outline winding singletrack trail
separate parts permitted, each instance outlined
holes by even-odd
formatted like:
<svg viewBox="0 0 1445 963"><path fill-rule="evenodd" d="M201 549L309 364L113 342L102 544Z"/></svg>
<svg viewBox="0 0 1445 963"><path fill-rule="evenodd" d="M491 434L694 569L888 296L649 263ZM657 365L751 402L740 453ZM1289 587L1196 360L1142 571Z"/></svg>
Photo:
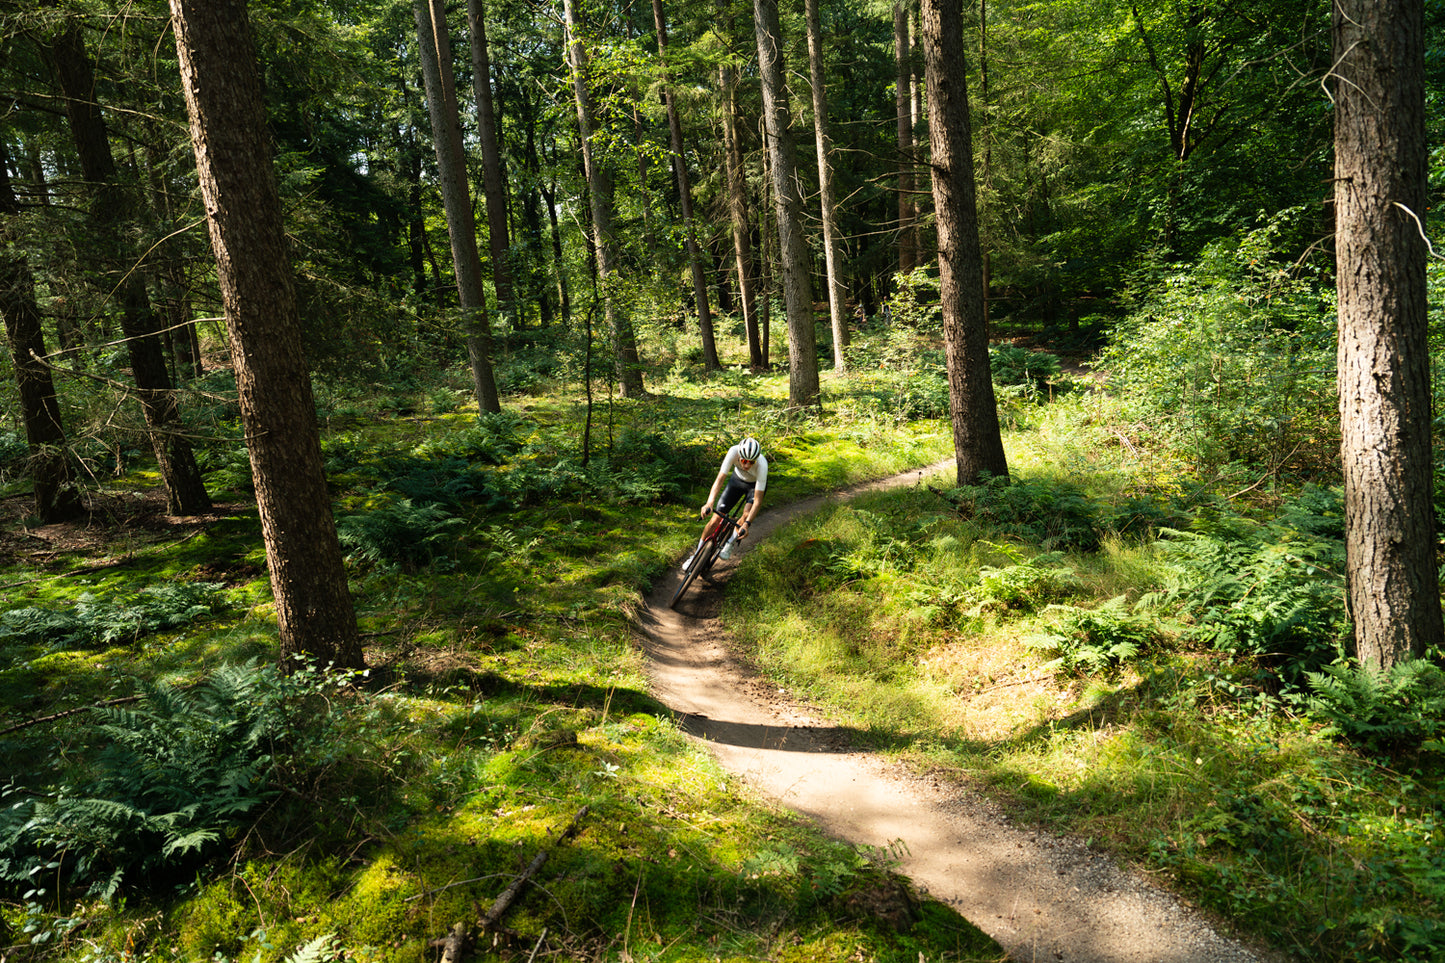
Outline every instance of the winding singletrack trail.
<svg viewBox="0 0 1445 963"><path fill-rule="evenodd" d="M1078 841L1018 826L970 789L919 775L851 747L850 732L821 722L807 707L798 705L738 662L717 617L721 590L736 560L716 565L710 580L699 579L671 612L667 603L676 587L676 571L653 588L641 621L655 695L676 712L687 732L708 746L722 765L763 796L816 821L827 833L853 844L884 848L903 842L899 871L989 934L1019 963L1241 963L1279 959L1220 934L1198 911ZM787 521L820 508L827 499L820 497L764 512L753 527L753 537L764 537ZM953 466L948 462L828 496L845 499L863 491L921 483L925 475Z"/></svg>

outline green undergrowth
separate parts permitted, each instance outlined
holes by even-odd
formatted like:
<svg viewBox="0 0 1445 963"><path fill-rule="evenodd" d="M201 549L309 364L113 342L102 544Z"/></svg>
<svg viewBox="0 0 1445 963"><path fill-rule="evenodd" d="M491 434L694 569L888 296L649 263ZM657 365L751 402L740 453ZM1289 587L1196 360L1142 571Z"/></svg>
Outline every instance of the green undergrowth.
<svg viewBox="0 0 1445 963"><path fill-rule="evenodd" d="M749 552L730 585L723 617L764 671L862 734L867 743L928 771L951 774L1002 798L1018 816L1109 849L1278 949L1311 960L1438 960L1445 957L1445 848L1440 847L1445 679L1438 656L1380 678L1363 674L1344 656L1349 630L1343 599L1340 493L1311 487L1247 504L1186 485L1186 475L1132 464L1130 453L1080 423L1055 447L1039 429L1011 438L1015 478L959 489L948 475L921 487L866 496L792 524Z"/></svg>
<svg viewBox="0 0 1445 963"><path fill-rule="evenodd" d="M857 379L857 391L832 386L824 413L788 412L784 379L687 374L643 401L598 405L584 461L579 412L569 398L515 397L502 417L398 403L395 417L329 397L323 445L369 669L364 674L275 670L275 632L257 519L234 456L210 451L206 460L237 484L214 517L140 538L119 511L109 531L65 554L0 570L0 771L0 944L12 961L430 961L453 924L474 924L540 854L546 858L475 958L624 960L965 961L1002 959L991 939L896 876L894 854L849 848L747 795L677 728L670 712L647 693L645 665L631 627L648 588L696 535L696 511L725 448L745 432L763 438L774 466L770 505L943 458L951 443L945 426L898 413L890 380ZM134 549L117 555L114 539L129 537Z"/></svg>

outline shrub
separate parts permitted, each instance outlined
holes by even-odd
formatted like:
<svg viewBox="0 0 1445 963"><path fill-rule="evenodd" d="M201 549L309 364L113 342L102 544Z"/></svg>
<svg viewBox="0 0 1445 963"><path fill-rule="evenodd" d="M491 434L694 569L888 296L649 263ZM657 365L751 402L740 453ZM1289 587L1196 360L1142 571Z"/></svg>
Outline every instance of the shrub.
<svg viewBox="0 0 1445 963"><path fill-rule="evenodd" d="M1180 453L1203 471L1216 472L1236 462L1254 469L1308 478L1336 471L1339 441L1334 382L1334 313L1332 287L1322 275L1306 273L1273 246L1286 227L1282 220L1237 239L1219 241L1205 249L1197 263L1151 287L1149 296L1115 329L1100 364L1110 372L1110 385L1123 397L1125 414L1145 430L1170 434Z"/></svg>
<svg viewBox="0 0 1445 963"><path fill-rule="evenodd" d="M1047 389L1049 383L1060 375L1061 369L1059 358L1052 354L1012 345L1001 345L989 349L992 378L997 385L1022 387L1026 397L1035 400Z"/></svg>
<svg viewBox="0 0 1445 963"><path fill-rule="evenodd" d="M1051 481L1036 481L1002 477L986 479L981 485L959 487L946 493L945 497L954 504L961 517L976 520L1000 533L1039 543L1044 550L1069 549L1094 550L1100 545L1097 504L1077 486Z"/></svg>

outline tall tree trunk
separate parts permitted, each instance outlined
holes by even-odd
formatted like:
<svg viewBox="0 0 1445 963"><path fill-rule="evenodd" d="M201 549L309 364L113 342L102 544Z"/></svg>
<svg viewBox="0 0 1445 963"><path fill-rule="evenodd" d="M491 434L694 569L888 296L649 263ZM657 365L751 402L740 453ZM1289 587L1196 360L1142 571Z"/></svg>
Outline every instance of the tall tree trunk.
<svg viewBox="0 0 1445 963"><path fill-rule="evenodd" d="M781 31L776 0L754 0L755 29L759 55L759 68L777 214L780 257L789 339L789 402L794 408L819 405L820 393L809 255L802 220L802 203L796 175L797 168L786 82Z"/></svg>
<svg viewBox="0 0 1445 963"><path fill-rule="evenodd" d="M981 153L984 194L984 210L988 210L988 204L992 203L992 154L993 132L991 127L989 79L988 14L987 0L979 0L979 51L980 103L979 114L983 137L983 144ZM981 229L981 286L983 294L983 318L986 332L990 321L991 253L986 232Z"/></svg>
<svg viewBox="0 0 1445 963"><path fill-rule="evenodd" d="M915 149L912 116L913 62L908 0L893 0L896 79L895 101L898 161L897 199L898 215L898 251L899 273L908 273L918 266L915 189Z"/></svg>
<svg viewBox="0 0 1445 963"><path fill-rule="evenodd" d="M459 111L452 71L452 53L443 0L414 0L413 11L417 31L429 114L437 157L438 173L450 238L459 303L465 318L465 337L479 411L498 412L502 409L491 363L492 341L480 260L476 240L476 229L460 129Z"/></svg>
<svg viewBox="0 0 1445 963"><path fill-rule="evenodd" d="M498 138L498 126L492 93L488 44L485 26L485 0L468 0L467 12L470 35L474 93L477 107L478 134L483 162L483 180L493 278L499 309L519 327L523 322L522 307L517 295L508 220L504 165Z"/></svg>
<svg viewBox="0 0 1445 963"><path fill-rule="evenodd" d="M524 269L528 282L525 298L538 304L540 327L548 328L555 321L555 309L543 255L545 235L541 213L543 177L541 171L541 160L536 139L537 113L533 99L526 91L522 91L519 98L521 105L519 120L525 132L525 148L523 152L523 165L525 173L525 184L521 192L526 240L523 247L527 254L524 268L519 268L519 275Z"/></svg>
<svg viewBox="0 0 1445 963"><path fill-rule="evenodd" d="M364 661L322 462L311 383L302 351L298 310L245 0L171 0L170 6L197 167L221 289L276 608L282 658L361 669Z"/></svg>
<svg viewBox="0 0 1445 963"><path fill-rule="evenodd" d="M48 49L52 57L81 168L90 197L90 214L98 241L107 247L106 258L116 267L122 311L122 324L132 371L151 442L166 489L169 513L190 516L210 509L211 502L181 418L160 335L161 323L151 304L143 276L127 247L127 211L142 208L121 185L110 144L108 131L95 96L93 67L85 50L80 25L67 26Z"/></svg>
<svg viewBox="0 0 1445 963"><path fill-rule="evenodd" d="M674 94L666 74L667 54L666 23L662 0L652 0L660 59L663 63L664 73L663 95L667 110L675 176L677 183L693 282L694 296L698 314L706 370L716 370L721 367L716 350L705 268L694 221L691 183L686 163L683 132Z"/></svg>
<svg viewBox="0 0 1445 963"><path fill-rule="evenodd" d="M724 135L724 155L727 183L727 199L737 282L739 289L748 348L750 371L760 373L766 364L760 336L748 209L748 191L739 131L737 94L738 72L732 64L725 64L720 67L720 85L723 96L722 112Z"/></svg>
<svg viewBox="0 0 1445 963"><path fill-rule="evenodd" d="M44 362L46 355L40 313L36 300L34 279L24 253L15 243L16 220L21 210L9 177L8 159L4 143L0 141L0 308L19 392L20 414L26 434L35 515L44 523L63 521L81 514L84 507L68 455L65 434L50 368Z"/></svg>
<svg viewBox="0 0 1445 963"><path fill-rule="evenodd" d="M822 218L829 307L833 338L834 368L839 374L846 370L845 350L848 343L848 330L845 312L846 292L841 275L842 268L832 179L831 144L828 133L827 106L822 40L821 20L818 0L805 0L816 147L819 173L821 213Z"/></svg>
<svg viewBox="0 0 1445 963"><path fill-rule="evenodd" d="M1363 665L1381 671L1444 643L1432 497L1431 398L1427 326L1426 249L1421 220L1426 210L1427 158L1424 91L1423 0L1337 0L1334 7L1335 191L1338 310L1338 380L1345 496L1348 589L1358 658Z"/></svg>
<svg viewBox="0 0 1445 963"><path fill-rule="evenodd" d="M975 484L983 474L1007 477L1008 471L994 396L984 320L981 269L961 5L951 0L922 0L922 37L928 94L932 182L937 224L942 311L958 484Z"/></svg>
<svg viewBox="0 0 1445 963"><path fill-rule="evenodd" d="M592 142L593 116L591 96L588 86L588 59L580 34L580 25L575 0L564 0L564 18L567 36L568 55L578 118L583 164L589 191L598 269L605 312L612 335L617 381L622 398L637 398L645 394L638 350L630 318L619 305L613 288L617 264L617 243L613 226L613 179L608 165L598 158Z"/></svg>

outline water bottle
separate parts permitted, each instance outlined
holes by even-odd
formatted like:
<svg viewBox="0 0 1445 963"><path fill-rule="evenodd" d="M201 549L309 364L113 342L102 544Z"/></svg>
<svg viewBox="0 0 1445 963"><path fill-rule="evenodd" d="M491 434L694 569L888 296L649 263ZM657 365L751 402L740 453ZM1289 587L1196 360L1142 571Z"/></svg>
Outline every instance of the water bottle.
<svg viewBox="0 0 1445 963"><path fill-rule="evenodd" d="M735 543L737 539L737 528L735 527L721 550L719 557L723 560L727 560L731 557Z"/></svg>

